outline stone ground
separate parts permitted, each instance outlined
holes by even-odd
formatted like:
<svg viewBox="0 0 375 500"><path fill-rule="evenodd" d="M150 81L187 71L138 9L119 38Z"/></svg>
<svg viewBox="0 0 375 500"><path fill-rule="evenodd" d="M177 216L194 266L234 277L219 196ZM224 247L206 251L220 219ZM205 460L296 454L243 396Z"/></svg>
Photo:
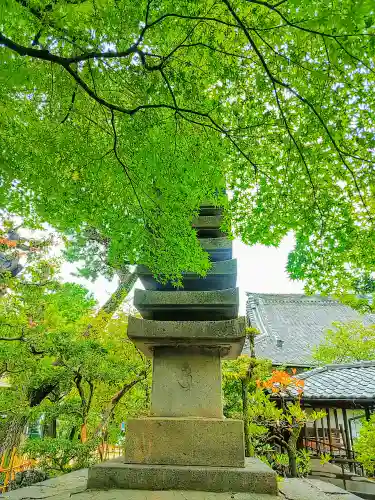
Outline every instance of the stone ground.
<svg viewBox="0 0 375 500"><path fill-rule="evenodd" d="M359 498L333 485L319 480L305 479L287 479L280 482L280 492L278 497L247 493L215 493L195 491L153 491L131 490L90 490L86 489L87 473L87 468L39 483L29 487L23 488L6 493L2 496L2 500L42 500L46 499L61 500L67 500L71 498L75 500L329 500L360 500Z"/></svg>
<svg viewBox="0 0 375 500"><path fill-rule="evenodd" d="M369 498L375 498L375 480L371 480L365 477L355 475L348 471L344 471L347 477L344 484L344 480L336 478L336 474L342 474L342 470L339 466L329 463L321 464L319 459L313 459L311 461L312 472L311 473L311 478L316 479L321 479L326 482L328 482L337 486L348 490L357 495L363 494L367 494Z"/></svg>

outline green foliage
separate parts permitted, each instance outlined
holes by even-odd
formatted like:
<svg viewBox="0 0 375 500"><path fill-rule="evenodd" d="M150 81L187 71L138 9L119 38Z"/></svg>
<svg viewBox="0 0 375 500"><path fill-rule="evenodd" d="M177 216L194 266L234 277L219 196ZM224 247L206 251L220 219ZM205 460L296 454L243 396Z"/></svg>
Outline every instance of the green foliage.
<svg viewBox="0 0 375 500"><path fill-rule="evenodd" d="M368 474L374 476L375 474L375 414L373 414L368 422L364 422L361 428L359 437L355 441L353 445L356 455L356 459L361 463Z"/></svg>
<svg viewBox="0 0 375 500"><path fill-rule="evenodd" d="M332 456L328 453L324 453L320 455L320 464L323 465L327 463L329 463L332 458Z"/></svg>
<svg viewBox="0 0 375 500"><path fill-rule="evenodd" d="M270 401L270 396L261 390L257 389L250 397L249 406L249 430L253 448L256 455L263 459L281 475L298 475L303 476L308 474L309 468L309 455L301 451L297 451L296 444L300 433L303 427L308 421L312 421L320 417L320 414L307 416L306 412L301 409L298 401L294 403L285 403L282 408L278 408L275 401ZM287 451L285 453L280 453L278 446ZM295 471L293 471L292 460L295 464Z"/></svg>
<svg viewBox="0 0 375 500"><path fill-rule="evenodd" d="M235 360L227 360L222 363L223 391L224 401L224 413L227 417L234 418L242 417L242 408L241 391L242 393L241 381L246 379L251 369L251 377L246 380L248 391L253 392L256 387L256 381L260 379L264 379L270 374L271 368L271 361L269 360L251 358L245 355L241 355Z"/></svg>
<svg viewBox="0 0 375 500"><path fill-rule="evenodd" d="M94 464L93 453L96 446L100 443L93 441L86 443L73 442L68 439L56 438L50 438L46 437L42 439L28 439L24 444L21 451L30 458L38 461L38 466L45 471L64 473L68 472L74 469L78 469L87 467Z"/></svg>
<svg viewBox="0 0 375 500"><path fill-rule="evenodd" d="M274 5L260 1L202 1L143 0L139 2L82 0L78 1L4 0L0 6L0 95L2 142L0 189L1 207L24 216L30 225L46 221L75 240L93 230L107 243L104 259L117 269L126 262L147 264L161 279L180 278L183 270L204 274L210 264L198 244L191 222L201 201L226 186L233 194L226 208L226 225L247 244L277 245L288 232L293 231L298 242L287 263L292 279L306 279L306 291L342 294L355 290L357 282L374 270L374 172L372 168L374 145L374 17L372 0L300 1L292 0ZM86 271L95 276L101 265L97 258Z"/></svg>
<svg viewBox="0 0 375 500"><path fill-rule="evenodd" d="M5 417L0 422L1 448L6 451L17 445L27 423L41 422L44 436L51 436L51 440L27 444L30 454L44 454L48 461L48 467L66 469L72 455L76 464L82 464L91 447L101 438L112 444L116 444L120 436L120 423L130 415L139 414L147 408L149 385L149 364L126 337L127 317L122 312L113 317L113 309L109 314L97 309L97 304L83 287L70 283L59 283L58 278L58 268L46 260L41 268L39 255L34 262L30 261L21 278L6 277L7 292L0 296L0 371L11 387L0 391L0 411ZM45 268L53 270L46 279ZM61 455L52 453L61 446Z"/></svg>
<svg viewBox="0 0 375 500"><path fill-rule="evenodd" d="M266 454L260 458L277 472L280 479L289 475L289 457L287 453L276 453L272 450L267 452L265 446L262 452ZM298 450L296 455L297 471L299 477L306 477L311 471L310 453L306 450Z"/></svg>
<svg viewBox="0 0 375 500"><path fill-rule="evenodd" d="M325 333L325 339L319 346L314 349L313 354L314 358L322 364L337 363L342 363L356 361L370 361L375 359L375 325L365 325L359 322L341 323L337 322L332 329L327 329Z"/></svg>

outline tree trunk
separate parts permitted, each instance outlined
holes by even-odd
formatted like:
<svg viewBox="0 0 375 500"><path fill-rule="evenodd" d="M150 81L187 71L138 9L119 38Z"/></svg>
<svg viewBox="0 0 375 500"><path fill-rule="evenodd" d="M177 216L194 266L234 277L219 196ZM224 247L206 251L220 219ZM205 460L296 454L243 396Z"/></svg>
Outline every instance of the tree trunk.
<svg viewBox="0 0 375 500"><path fill-rule="evenodd" d="M297 463L296 456L296 450L289 447L288 446L287 450L289 461L289 469L291 477L298 477Z"/></svg>
<svg viewBox="0 0 375 500"><path fill-rule="evenodd" d="M132 289L138 277L137 272L126 271L128 272L119 274L119 284L116 290L102 307L99 313L103 312L107 314L110 314L115 312Z"/></svg>
<svg viewBox="0 0 375 500"><path fill-rule="evenodd" d="M297 444L302 428L301 426L292 428L290 436L288 440L287 447L287 452L289 460L289 469L291 477L298 477L297 460Z"/></svg>
<svg viewBox="0 0 375 500"><path fill-rule="evenodd" d="M18 447L22 439L28 419L26 415L21 415L19 416L15 416L10 420L6 423L5 439L3 443L0 443L0 455L6 452Z"/></svg>
<svg viewBox="0 0 375 500"><path fill-rule="evenodd" d="M136 272L127 271L126 273L118 273L119 279L119 283L117 288L110 297L107 301L99 310L96 317L107 316L106 323L111 318L113 314L120 306L126 297L133 287L138 277ZM83 336L88 337L92 328L93 328L92 324L89 324L84 331Z"/></svg>
<svg viewBox="0 0 375 500"><path fill-rule="evenodd" d="M98 436L102 429L106 426L114 412L116 407L124 395L133 387L138 383L145 378L147 372L142 372L138 378L127 384L117 393L112 397L111 401L103 415L102 419L100 423L96 429L93 435L94 437Z"/></svg>

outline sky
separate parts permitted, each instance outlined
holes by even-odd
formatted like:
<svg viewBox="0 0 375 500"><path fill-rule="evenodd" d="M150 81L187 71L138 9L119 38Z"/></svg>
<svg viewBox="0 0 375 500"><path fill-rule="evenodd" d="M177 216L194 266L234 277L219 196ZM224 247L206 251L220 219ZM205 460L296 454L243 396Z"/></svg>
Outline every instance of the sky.
<svg viewBox="0 0 375 500"><path fill-rule="evenodd" d="M303 293L303 282L290 280L285 270L286 266L288 253L294 248L294 239L291 233L282 242L278 248L261 245L247 246L237 239L233 243L233 257L237 259L238 270L237 275L237 283L240 293L240 315L245 315L246 301L246 292L271 293ZM82 279L72 278L71 273L75 271L75 266L71 264L65 263L62 270L63 279L67 281L76 281L85 285L94 295L101 306L116 288L116 279L110 282L103 278L98 279L94 284ZM135 287L143 288L138 280Z"/></svg>

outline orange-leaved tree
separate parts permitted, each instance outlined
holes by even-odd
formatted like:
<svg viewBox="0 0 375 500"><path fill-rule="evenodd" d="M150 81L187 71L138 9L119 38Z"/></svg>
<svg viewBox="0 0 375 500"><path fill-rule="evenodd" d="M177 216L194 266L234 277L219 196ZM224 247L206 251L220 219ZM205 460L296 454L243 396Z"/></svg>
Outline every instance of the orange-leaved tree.
<svg viewBox="0 0 375 500"><path fill-rule="evenodd" d="M266 427L268 431L264 441L269 443L273 442L276 443L286 450L288 457L289 474L293 477L296 477L307 472L307 466L298 468L298 461L299 457L297 447L297 443L302 429L308 422L312 422L324 416L325 412L318 412L314 411L309 414L301 407L301 399L304 389L304 381L296 377L296 370L292 369L292 374L282 370L274 370L269 378L265 380L257 380L258 391L263 392L262 401L260 405L263 409L265 417L263 420L262 425ZM275 403L270 400L271 395L276 396L281 407L277 410L275 407ZM273 405L273 411L267 410L267 405ZM270 419L266 420L269 414ZM306 462L306 456L304 458Z"/></svg>

